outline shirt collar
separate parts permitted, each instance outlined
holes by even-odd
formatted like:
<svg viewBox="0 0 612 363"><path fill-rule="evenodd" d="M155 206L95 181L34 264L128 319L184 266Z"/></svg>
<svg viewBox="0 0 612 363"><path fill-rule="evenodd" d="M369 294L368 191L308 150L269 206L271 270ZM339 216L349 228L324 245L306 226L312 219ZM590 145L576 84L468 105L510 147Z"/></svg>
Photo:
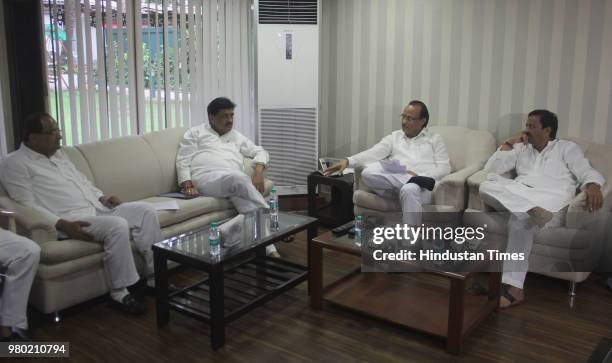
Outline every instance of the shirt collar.
<svg viewBox="0 0 612 363"><path fill-rule="evenodd" d="M46 156L33 150L25 145L26 144L22 142L20 146L20 150L23 150L25 153L30 159L37 160L45 158L47 158Z"/></svg>
<svg viewBox="0 0 612 363"><path fill-rule="evenodd" d="M429 131L427 128L423 128L417 135L412 138L407 137L403 130L402 131L402 135L405 140L410 141L418 140L418 139L426 137L429 135Z"/></svg>

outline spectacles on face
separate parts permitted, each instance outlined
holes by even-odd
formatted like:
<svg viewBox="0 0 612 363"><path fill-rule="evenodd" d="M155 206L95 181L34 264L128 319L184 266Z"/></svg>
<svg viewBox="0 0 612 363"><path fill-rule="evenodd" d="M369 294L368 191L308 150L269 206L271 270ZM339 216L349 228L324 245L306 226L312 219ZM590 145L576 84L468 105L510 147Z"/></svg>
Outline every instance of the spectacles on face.
<svg viewBox="0 0 612 363"><path fill-rule="evenodd" d="M536 123L526 123L525 126L526 129L529 130L534 130L541 129L541 127L540 126L535 124Z"/></svg>
<svg viewBox="0 0 612 363"><path fill-rule="evenodd" d="M420 118L411 117L404 114L402 114L400 115L402 122L417 122Z"/></svg>
<svg viewBox="0 0 612 363"><path fill-rule="evenodd" d="M40 134L49 135L54 135L61 134L62 132L62 130L58 128L53 128L55 129L47 130L49 131L40 132Z"/></svg>

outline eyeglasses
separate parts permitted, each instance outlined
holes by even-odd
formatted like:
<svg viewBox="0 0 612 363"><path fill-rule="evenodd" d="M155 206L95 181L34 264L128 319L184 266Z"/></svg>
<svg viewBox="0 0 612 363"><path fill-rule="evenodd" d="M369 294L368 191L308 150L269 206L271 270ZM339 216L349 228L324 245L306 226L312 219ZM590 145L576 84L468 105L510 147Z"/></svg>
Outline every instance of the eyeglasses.
<svg viewBox="0 0 612 363"><path fill-rule="evenodd" d="M419 120L421 119L419 118L414 118L409 116L403 115L405 114L400 114L401 120L407 122L415 122Z"/></svg>
<svg viewBox="0 0 612 363"><path fill-rule="evenodd" d="M50 135L57 134L61 134L62 130L58 128L56 129L52 129L47 131L41 132L39 132L39 134Z"/></svg>

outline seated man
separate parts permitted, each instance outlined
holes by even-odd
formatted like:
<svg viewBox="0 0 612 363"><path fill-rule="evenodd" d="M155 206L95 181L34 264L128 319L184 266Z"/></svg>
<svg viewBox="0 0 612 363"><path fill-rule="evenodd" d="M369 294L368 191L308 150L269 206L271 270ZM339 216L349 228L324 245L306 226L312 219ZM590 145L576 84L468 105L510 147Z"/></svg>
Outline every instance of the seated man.
<svg viewBox="0 0 612 363"><path fill-rule="evenodd" d="M219 97L210 102L207 107L208 123L193 127L186 132L180 144L176 162L178 182L182 192L189 196L195 196L200 194L211 197L228 198L237 210L239 215L226 223L227 227L243 220L245 214L261 208L269 208L262 194L264 190L264 179L263 172L269 159L268 153L237 131L233 129L235 104L227 98ZM243 163L244 157L254 158L255 168L252 178L245 173ZM279 255L272 244L267 249L267 253L276 257ZM226 229L222 226L221 231L223 240Z"/></svg>
<svg viewBox="0 0 612 363"><path fill-rule="evenodd" d="M149 281L152 281L153 268L151 244L161 241L160 227L154 207L145 203L122 203L117 196L106 196L78 171L60 147L61 133L54 119L47 113L38 113L27 117L24 126L24 141L18 150L10 154L3 163L0 180L11 198L20 203L38 210L52 223L61 235L71 238L89 241L104 241L104 265L111 290L111 305L127 313L136 314L144 313L144 306L131 296L126 288L139 280L135 265L129 240L131 231L137 249L147 264Z"/></svg>
<svg viewBox="0 0 612 363"><path fill-rule="evenodd" d="M603 176L591 167L579 146L574 142L556 139L558 124L557 116L548 110L533 110L528 116L525 130L505 141L490 158L484 168L490 173L480 187L479 192L483 201L490 206L501 211L507 210L513 213L508 223L508 237L507 252L524 252L526 257L530 255L534 237L539 229L560 226L564 209L575 195L577 186L586 191L586 208L593 212L602 207L601 187L605 182ZM504 261L502 295L499 306L504 308L521 303L524 299L523 286L528 266L528 261L511 261ZM500 175L515 169L517 176L514 180L505 178Z"/></svg>
<svg viewBox="0 0 612 363"><path fill-rule="evenodd" d="M37 270L40 256L40 247L35 242L0 228L0 267L6 269L4 284L1 288L0 303L0 341L17 341L30 340L22 332L28 329L27 307L31 286Z"/></svg>
<svg viewBox="0 0 612 363"><path fill-rule="evenodd" d="M343 170L349 166L367 165L361 176L363 183L372 189L380 196L390 198L399 198L403 214L403 223L411 225L421 225L421 219L422 205L431 203L432 197L432 191L408 181L414 176L425 176L438 180L450 173L450 164L445 144L440 136L426 129L429 118L428 110L424 102L413 100L405 107L401 115L402 129L393 132L371 148L348 158L342 160L324 171L325 176ZM406 174L393 174L384 171L380 161L387 158L399 160L400 164L406 167Z"/></svg>

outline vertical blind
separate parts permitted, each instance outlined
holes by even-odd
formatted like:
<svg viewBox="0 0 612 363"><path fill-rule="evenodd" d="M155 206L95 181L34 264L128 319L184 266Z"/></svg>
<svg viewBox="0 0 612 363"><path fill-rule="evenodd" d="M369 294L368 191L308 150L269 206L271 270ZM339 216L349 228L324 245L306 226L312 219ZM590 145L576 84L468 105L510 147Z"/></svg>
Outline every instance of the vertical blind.
<svg viewBox="0 0 612 363"><path fill-rule="evenodd" d="M254 134L253 95L249 73L252 56L249 51L250 0L42 0L45 26L45 44L48 73L50 110L64 132L64 144L71 145L180 126L187 127L208 121L205 108L209 101L218 96L230 97L238 105L236 109L237 129L253 139Z"/></svg>

